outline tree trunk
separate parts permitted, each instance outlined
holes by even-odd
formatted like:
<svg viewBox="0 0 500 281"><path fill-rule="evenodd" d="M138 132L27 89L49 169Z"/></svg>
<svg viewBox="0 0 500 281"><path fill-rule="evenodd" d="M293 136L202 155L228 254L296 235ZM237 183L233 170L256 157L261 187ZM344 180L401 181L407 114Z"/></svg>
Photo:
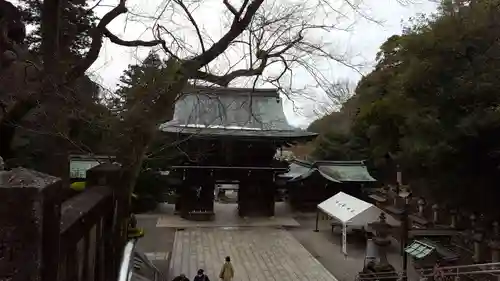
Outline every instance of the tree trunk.
<svg viewBox="0 0 500 281"><path fill-rule="evenodd" d="M124 182L129 184L132 191L134 187L150 145L153 141L158 131L159 122L140 113L141 112L145 112L137 110L129 119L125 121L124 127L127 131L122 135L124 136L123 143L119 149L117 155L118 162L121 163L124 171L123 178ZM173 111L171 108L167 108L164 113L164 115L169 121L173 115Z"/></svg>
<svg viewBox="0 0 500 281"><path fill-rule="evenodd" d="M14 156L12 150L12 146L16 131L16 126L18 126L23 118L36 106L36 104L28 101L18 101L9 111L7 115L3 117L0 121L0 155L8 164L8 160Z"/></svg>

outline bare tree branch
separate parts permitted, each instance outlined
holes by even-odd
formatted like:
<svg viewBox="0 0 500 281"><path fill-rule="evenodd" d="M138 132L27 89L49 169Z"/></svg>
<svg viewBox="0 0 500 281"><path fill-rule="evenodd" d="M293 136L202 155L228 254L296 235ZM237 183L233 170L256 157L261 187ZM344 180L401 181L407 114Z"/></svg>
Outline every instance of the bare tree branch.
<svg viewBox="0 0 500 281"><path fill-rule="evenodd" d="M92 42L89 50L84 58L67 73L65 81L70 83L79 77L81 77L85 72L97 59L103 43L103 37L106 35L112 42L126 46L152 46L161 44L162 41L156 40L150 42L146 42L141 40L131 41L125 41L118 38L106 29L107 25L118 16L127 12L128 11L125 5L126 0L120 0L119 4L114 8L103 16L101 20L98 24L92 31ZM152 42L157 43L153 45ZM137 43L135 45L131 43Z"/></svg>
<svg viewBox="0 0 500 281"><path fill-rule="evenodd" d="M89 50L85 57L76 65L70 70L66 76L66 81L73 81L84 74L87 69L93 64L98 57L100 51L102 47L104 32L107 25L118 16L127 12L125 5L126 0L120 0L119 4L114 8L103 16L101 20L98 24L92 31L92 42Z"/></svg>
<svg viewBox="0 0 500 281"><path fill-rule="evenodd" d="M235 20L231 26L230 30L217 42L211 46L208 50L188 61L187 61L185 65L188 69L193 68L198 69L205 66L216 58L220 55L226 50L233 40L234 40L246 29L247 29L252 19L263 2L263 0L253 0L248 6L246 10L245 14L243 18L239 19L235 16Z"/></svg>
<svg viewBox="0 0 500 281"><path fill-rule="evenodd" d="M227 87L231 81L239 77L249 77L261 75L264 70L266 66L267 59L261 61L261 63L258 68L244 69L239 69L231 72L225 75L217 75L202 71L198 70L193 78L194 79L198 79L206 81L220 86Z"/></svg>
<svg viewBox="0 0 500 281"><path fill-rule="evenodd" d="M228 0L223 0L223 3L227 8L235 17L236 18L238 18L240 15L236 9L230 4Z"/></svg>
<svg viewBox="0 0 500 281"><path fill-rule="evenodd" d="M205 48L204 43L199 26L194 18L191 13L183 2L182 0L175 0L176 3L181 6L189 20L191 22L195 29L200 42L200 45L202 49L202 52L205 52Z"/></svg>
<svg viewBox="0 0 500 281"><path fill-rule="evenodd" d="M129 41L121 39L117 36L113 34L106 28L104 28L104 36L105 36L110 39L111 42L116 44L119 45L129 47L136 47L140 46L145 47L152 47L164 43L164 40L153 40L149 41L137 40L133 40Z"/></svg>
<svg viewBox="0 0 500 281"><path fill-rule="evenodd" d="M281 58L284 62L285 60L283 54L287 51L293 47L298 42L303 39L303 38L300 32L296 38L287 44L281 44L274 46L267 51L258 50L256 56L258 60L260 60L259 66L255 68L245 69L240 69L232 71L224 75L216 75L205 72L198 70L194 76L189 78L202 80L225 87L227 87L231 81L239 77L247 77L258 76L262 75L265 68L269 66L268 61L272 58ZM276 50L282 46L282 50L276 51ZM282 72L279 77L281 77L285 74ZM256 79L254 82L254 88L257 82ZM288 70L288 66L285 61L286 68ZM276 52L270 53L274 50Z"/></svg>

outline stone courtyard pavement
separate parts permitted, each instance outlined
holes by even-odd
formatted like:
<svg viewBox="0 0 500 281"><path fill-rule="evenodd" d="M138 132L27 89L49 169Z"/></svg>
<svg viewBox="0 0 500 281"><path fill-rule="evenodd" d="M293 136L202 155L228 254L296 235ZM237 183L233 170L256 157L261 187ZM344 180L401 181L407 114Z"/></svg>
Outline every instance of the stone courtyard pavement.
<svg viewBox="0 0 500 281"><path fill-rule="evenodd" d="M187 228L176 232L169 268L170 278L184 272L191 279L196 273L197 269L203 268L211 280L218 280L219 271L226 256L231 256L233 265L235 269L235 281L323 281L338 280L289 233L283 229L267 227L241 227L237 228L229 227L219 228Z"/></svg>

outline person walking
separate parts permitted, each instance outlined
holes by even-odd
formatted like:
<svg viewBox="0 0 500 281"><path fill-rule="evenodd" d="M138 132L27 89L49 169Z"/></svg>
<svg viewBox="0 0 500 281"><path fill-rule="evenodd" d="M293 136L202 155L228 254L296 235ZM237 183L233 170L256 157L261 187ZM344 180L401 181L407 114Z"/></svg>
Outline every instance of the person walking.
<svg viewBox="0 0 500 281"><path fill-rule="evenodd" d="M180 274L180 275L176 277L171 281L189 281L189 279L184 275L186 274Z"/></svg>
<svg viewBox="0 0 500 281"><path fill-rule="evenodd" d="M225 259L225 262L222 267L219 276L219 278L224 281L230 281L233 279L234 275L234 269L231 263L230 257L228 255Z"/></svg>
<svg viewBox="0 0 500 281"><path fill-rule="evenodd" d="M210 281L210 280L207 275L204 274L204 270L203 269L199 269L196 276L194 277L193 281Z"/></svg>

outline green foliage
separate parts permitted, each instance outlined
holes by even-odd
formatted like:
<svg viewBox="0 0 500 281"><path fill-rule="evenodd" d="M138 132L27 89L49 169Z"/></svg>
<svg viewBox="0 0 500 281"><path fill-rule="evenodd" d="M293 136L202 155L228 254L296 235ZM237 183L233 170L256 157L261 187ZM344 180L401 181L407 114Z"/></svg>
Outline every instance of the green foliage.
<svg viewBox="0 0 500 281"><path fill-rule="evenodd" d="M447 203L486 212L492 212L497 204L496 199L500 194L496 187L499 183L500 152L500 96L498 92L500 85L500 47L498 43L500 39L500 0L484 1L443 1L437 14L429 18L420 17L400 36L392 36L382 45L377 57L377 67L360 81L356 90L356 105L358 112L353 118L347 135L323 134L329 140L318 145L318 149L326 149L332 154L344 157L352 139L357 139L358 143L366 148L367 155L379 169L387 169L388 154L404 167L405 178L409 179L420 192ZM334 141L335 145L325 145Z"/></svg>
<svg viewBox="0 0 500 281"><path fill-rule="evenodd" d="M145 95L154 95L163 90L169 76L166 62L161 59L155 52L151 52L140 64L130 65L120 78L120 83L115 93L118 98L115 104L119 112L125 113L133 107L137 105L141 105L146 101L151 100ZM145 160L143 162L139 176L134 191L142 201L147 199L160 200L163 194L167 192L172 188L158 172L167 170L169 166L176 164L181 154L173 144L174 139L160 133L156 135L154 141L149 145Z"/></svg>

